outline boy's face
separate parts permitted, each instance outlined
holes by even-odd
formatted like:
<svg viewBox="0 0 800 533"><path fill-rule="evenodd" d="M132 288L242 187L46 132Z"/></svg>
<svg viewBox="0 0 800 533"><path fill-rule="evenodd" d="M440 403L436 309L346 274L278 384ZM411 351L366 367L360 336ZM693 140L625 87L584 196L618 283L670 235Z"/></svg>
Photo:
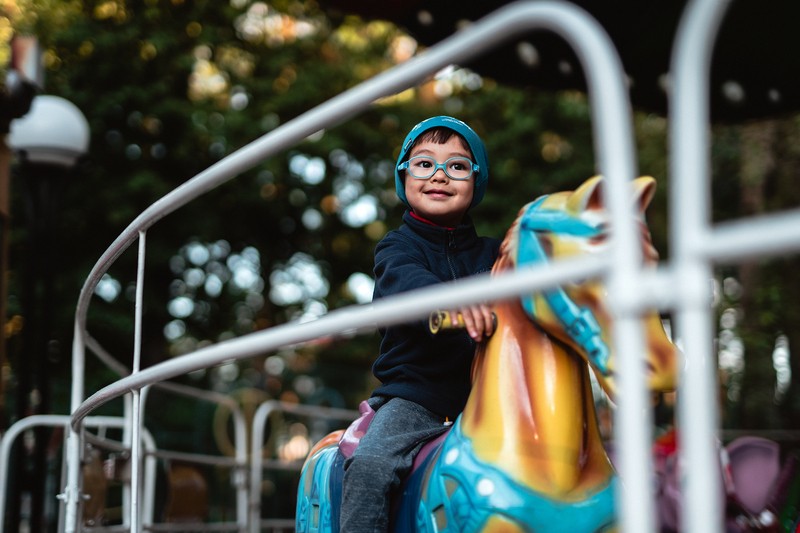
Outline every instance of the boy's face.
<svg viewBox="0 0 800 533"><path fill-rule="evenodd" d="M474 182L474 176L467 180L451 180L442 169L438 169L434 175L427 179L416 179L406 174L404 181L406 198L415 213L421 217L440 225L451 227L457 226L461 221L469 208L473 198ZM447 159L458 156L472 159L471 153L459 136L453 135L446 143L442 144L424 140L412 148L408 158L423 155L432 157L439 163L444 163Z"/></svg>

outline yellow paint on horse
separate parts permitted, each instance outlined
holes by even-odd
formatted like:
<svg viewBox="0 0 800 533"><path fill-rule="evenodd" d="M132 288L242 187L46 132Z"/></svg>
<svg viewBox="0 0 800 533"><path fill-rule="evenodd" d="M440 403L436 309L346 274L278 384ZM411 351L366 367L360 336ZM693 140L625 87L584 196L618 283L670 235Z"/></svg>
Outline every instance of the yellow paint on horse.
<svg viewBox="0 0 800 533"><path fill-rule="evenodd" d="M565 501L579 501L599 486L605 486L613 472L603 450L597 425L586 365L550 341L534 327L516 328L514 324L527 319L518 303L496 306L498 330L477 359L480 369L476 374L472 394L462 417L463 432L472 439L476 455L484 461L501 469L517 482L537 492Z"/></svg>
<svg viewBox="0 0 800 533"><path fill-rule="evenodd" d="M586 358L565 332L543 297L534 299L539 327L534 327L518 300L495 304L498 321L497 332L477 352L473 372L473 389L461 420L464 434L471 439L477 456L482 460L499 468L517 482L541 494L565 502L580 501L608 484L614 474L599 433ZM643 318L648 350L649 385L658 391L674 387L676 352L664 331L657 313L653 312ZM607 215L602 206L600 178L595 176L574 191L549 195L542 207L561 210L593 224L605 224ZM611 318L604 306L605 290L599 279L565 285L564 290L577 305L593 310L603 332L603 340L611 347ZM548 234L538 236L547 254L556 259L604 251L608 244L604 238ZM501 246L501 256L493 268L494 273L514 268L519 227L518 218ZM642 214L652 197L655 183L651 178L640 178L634 181L634 199ZM642 218L642 243L646 262L654 264L657 258ZM597 376L605 390L614 395L613 376ZM613 352L608 366L614 369Z"/></svg>

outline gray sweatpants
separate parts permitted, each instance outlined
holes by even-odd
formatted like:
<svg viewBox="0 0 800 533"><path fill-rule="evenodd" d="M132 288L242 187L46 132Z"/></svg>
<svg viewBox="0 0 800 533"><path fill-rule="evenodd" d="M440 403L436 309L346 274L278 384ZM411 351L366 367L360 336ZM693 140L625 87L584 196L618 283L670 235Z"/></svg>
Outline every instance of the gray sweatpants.
<svg viewBox="0 0 800 533"><path fill-rule="evenodd" d="M376 413L366 433L362 438L352 457L345 462L345 468L340 523L340 533L381 533L389 531L390 492L395 490L410 470L415 456L426 441L437 436L446 430L444 419L413 402L399 398L376 398L368 400Z"/></svg>

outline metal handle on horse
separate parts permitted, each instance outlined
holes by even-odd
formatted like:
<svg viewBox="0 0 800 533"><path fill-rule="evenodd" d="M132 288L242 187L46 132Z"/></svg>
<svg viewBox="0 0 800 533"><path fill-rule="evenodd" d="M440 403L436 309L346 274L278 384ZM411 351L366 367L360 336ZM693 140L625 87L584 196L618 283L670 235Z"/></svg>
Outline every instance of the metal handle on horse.
<svg viewBox="0 0 800 533"><path fill-rule="evenodd" d="M444 330L466 329L466 325L461 313L457 313L456 320L454 323L451 319L451 315L449 311L436 310L432 312L429 317L429 329L431 333L436 334ZM496 313L492 312L493 331L497 329L497 318Z"/></svg>

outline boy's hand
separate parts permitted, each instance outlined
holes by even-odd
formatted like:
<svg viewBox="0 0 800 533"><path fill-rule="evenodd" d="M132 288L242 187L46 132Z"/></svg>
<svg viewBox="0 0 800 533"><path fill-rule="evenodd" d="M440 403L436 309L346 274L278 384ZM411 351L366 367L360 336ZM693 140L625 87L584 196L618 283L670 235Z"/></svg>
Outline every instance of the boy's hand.
<svg viewBox="0 0 800 533"><path fill-rule="evenodd" d="M458 314L460 314L468 333L473 340L480 342L494 333L495 321L490 307L485 303L461 308L449 312L451 323L455 324L458 323Z"/></svg>

